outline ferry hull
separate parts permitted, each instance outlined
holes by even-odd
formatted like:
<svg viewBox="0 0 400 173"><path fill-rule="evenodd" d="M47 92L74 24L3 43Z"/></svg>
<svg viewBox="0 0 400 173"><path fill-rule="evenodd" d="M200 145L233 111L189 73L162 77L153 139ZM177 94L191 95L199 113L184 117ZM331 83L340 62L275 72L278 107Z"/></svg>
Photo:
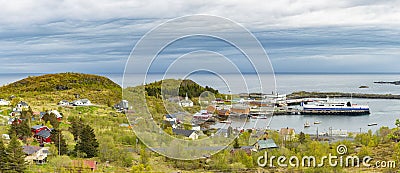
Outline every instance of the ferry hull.
<svg viewBox="0 0 400 173"><path fill-rule="evenodd" d="M362 115L369 115L370 113L370 111L368 110L304 110L300 113L303 115L355 115L353 116Z"/></svg>

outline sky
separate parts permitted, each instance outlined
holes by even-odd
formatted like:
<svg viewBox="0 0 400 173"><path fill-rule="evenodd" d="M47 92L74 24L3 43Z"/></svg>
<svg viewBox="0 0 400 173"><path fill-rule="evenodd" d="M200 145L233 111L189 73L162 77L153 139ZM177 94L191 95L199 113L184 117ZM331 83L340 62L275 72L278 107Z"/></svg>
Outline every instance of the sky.
<svg viewBox="0 0 400 173"><path fill-rule="evenodd" d="M46 73L69 72L96 73L122 73L129 56L136 43L150 30L171 19L187 15L198 14L215 15L230 19L248 29L259 41L267 53L275 72L324 73L400 73L399 57L400 51L400 1L396 0L379 1L367 0L339 0L335 1L321 0L309 0L247 1L231 0L213 1L209 0L199 1L168 1L156 0L150 1L128 0L89 0L85 1L69 0L39 0L35 1L21 0L10 1L0 0L0 60L1 64L0 73ZM232 59L241 58L230 47L217 40L206 38L189 38L169 47L160 57L153 69L157 72L171 62L168 58L180 57L189 50L206 50L220 52ZM207 63L212 64L214 60L208 57ZM228 68L221 67L222 71L230 72ZM178 69L187 67L182 64ZM249 70L243 66L244 71Z"/></svg>

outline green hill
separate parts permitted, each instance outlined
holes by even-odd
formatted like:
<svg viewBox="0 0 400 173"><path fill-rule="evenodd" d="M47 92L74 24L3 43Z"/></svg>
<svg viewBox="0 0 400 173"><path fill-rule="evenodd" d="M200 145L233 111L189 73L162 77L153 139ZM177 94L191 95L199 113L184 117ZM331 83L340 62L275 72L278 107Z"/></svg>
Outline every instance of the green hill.
<svg viewBox="0 0 400 173"><path fill-rule="evenodd" d="M165 79L165 80L153 82L154 83L146 84L145 87L146 91L149 96L160 96L162 87L166 87L163 90L163 94L170 95L176 91L176 86L179 86L179 96L183 97L187 94L189 98L198 97L202 93L206 91L208 91L217 95L221 94L216 90L208 86L203 87L191 80L181 80L169 79Z"/></svg>
<svg viewBox="0 0 400 173"><path fill-rule="evenodd" d="M45 103L53 103L62 100L67 100L71 101L76 99L75 95L79 94L80 98L86 98L90 100L95 104L113 104L121 100L122 95L120 86L109 79L101 76L95 75L76 73L60 73L58 74L48 74L40 76L29 77L7 85L0 88L0 98L7 98L13 95L21 98L25 100L34 100L41 101Z"/></svg>

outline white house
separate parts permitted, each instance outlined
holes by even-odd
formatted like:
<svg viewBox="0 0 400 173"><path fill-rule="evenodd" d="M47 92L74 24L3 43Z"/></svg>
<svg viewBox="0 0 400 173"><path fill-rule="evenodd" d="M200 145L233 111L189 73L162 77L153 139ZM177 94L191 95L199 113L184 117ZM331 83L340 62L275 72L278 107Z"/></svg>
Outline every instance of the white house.
<svg viewBox="0 0 400 173"><path fill-rule="evenodd" d="M50 152L49 151L49 147L45 147L29 146L23 146L23 152L27 155L24 160L26 160L24 161L31 164L34 163L39 164L43 164L47 162L47 157Z"/></svg>
<svg viewBox="0 0 400 173"><path fill-rule="evenodd" d="M63 100L59 102L58 105L63 106L68 106L70 104L67 100Z"/></svg>
<svg viewBox="0 0 400 173"><path fill-rule="evenodd" d="M61 113L56 110L51 110L47 112L50 116L51 114L55 115L55 117L59 120L61 120L62 116L63 117Z"/></svg>
<svg viewBox="0 0 400 173"><path fill-rule="evenodd" d="M24 109L28 109L29 107L29 106L26 102L20 101L13 110L15 112L20 112Z"/></svg>
<svg viewBox="0 0 400 173"><path fill-rule="evenodd" d="M85 99L79 99L81 100L76 100L72 102L72 105L75 106L89 106L94 105L89 101L91 100Z"/></svg>
<svg viewBox="0 0 400 173"><path fill-rule="evenodd" d="M190 100L189 99L187 95L187 92L186 95L185 100L179 102L179 105L183 107L193 107L193 102Z"/></svg>
<svg viewBox="0 0 400 173"><path fill-rule="evenodd" d="M7 101L3 99L0 99L0 106L8 106L10 103L10 101Z"/></svg>

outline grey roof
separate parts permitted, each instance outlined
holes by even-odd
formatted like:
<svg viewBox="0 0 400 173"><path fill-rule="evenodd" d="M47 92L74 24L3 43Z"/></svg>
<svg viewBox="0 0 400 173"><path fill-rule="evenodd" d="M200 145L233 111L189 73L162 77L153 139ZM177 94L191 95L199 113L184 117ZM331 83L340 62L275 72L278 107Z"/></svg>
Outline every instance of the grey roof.
<svg viewBox="0 0 400 173"><path fill-rule="evenodd" d="M21 104L23 106L29 106L26 102L20 101L19 104Z"/></svg>
<svg viewBox="0 0 400 173"><path fill-rule="evenodd" d="M88 99L81 99L81 102L85 104L85 103L90 102Z"/></svg>
<svg viewBox="0 0 400 173"><path fill-rule="evenodd" d="M173 133L177 135L180 135L188 137L193 133L195 132L195 130L191 130L177 129L173 129Z"/></svg>
<svg viewBox="0 0 400 173"><path fill-rule="evenodd" d="M35 153L40 150L40 147L36 146L22 146L23 150L24 153L28 155L31 155Z"/></svg>
<svg viewBox="0 0 400 173"><path fill-rule="evenodd" d="M41 125L36 125L31 128L35 130L38 129L39 129L45 126Z"/></svg>
<svg viewBox="0 0 400 173"><path fill-rule="evenodd" d="M176 115L174 114L168 114L164 116L166 116L166 118L176 118Z"/></svg>
<svg viewBox="0 0 400 173"><path fill-rule="evenodd" d="M45 138L49 138L51 134L50 131L46 130L43 130L35 134L38 136Z"/></svg>

